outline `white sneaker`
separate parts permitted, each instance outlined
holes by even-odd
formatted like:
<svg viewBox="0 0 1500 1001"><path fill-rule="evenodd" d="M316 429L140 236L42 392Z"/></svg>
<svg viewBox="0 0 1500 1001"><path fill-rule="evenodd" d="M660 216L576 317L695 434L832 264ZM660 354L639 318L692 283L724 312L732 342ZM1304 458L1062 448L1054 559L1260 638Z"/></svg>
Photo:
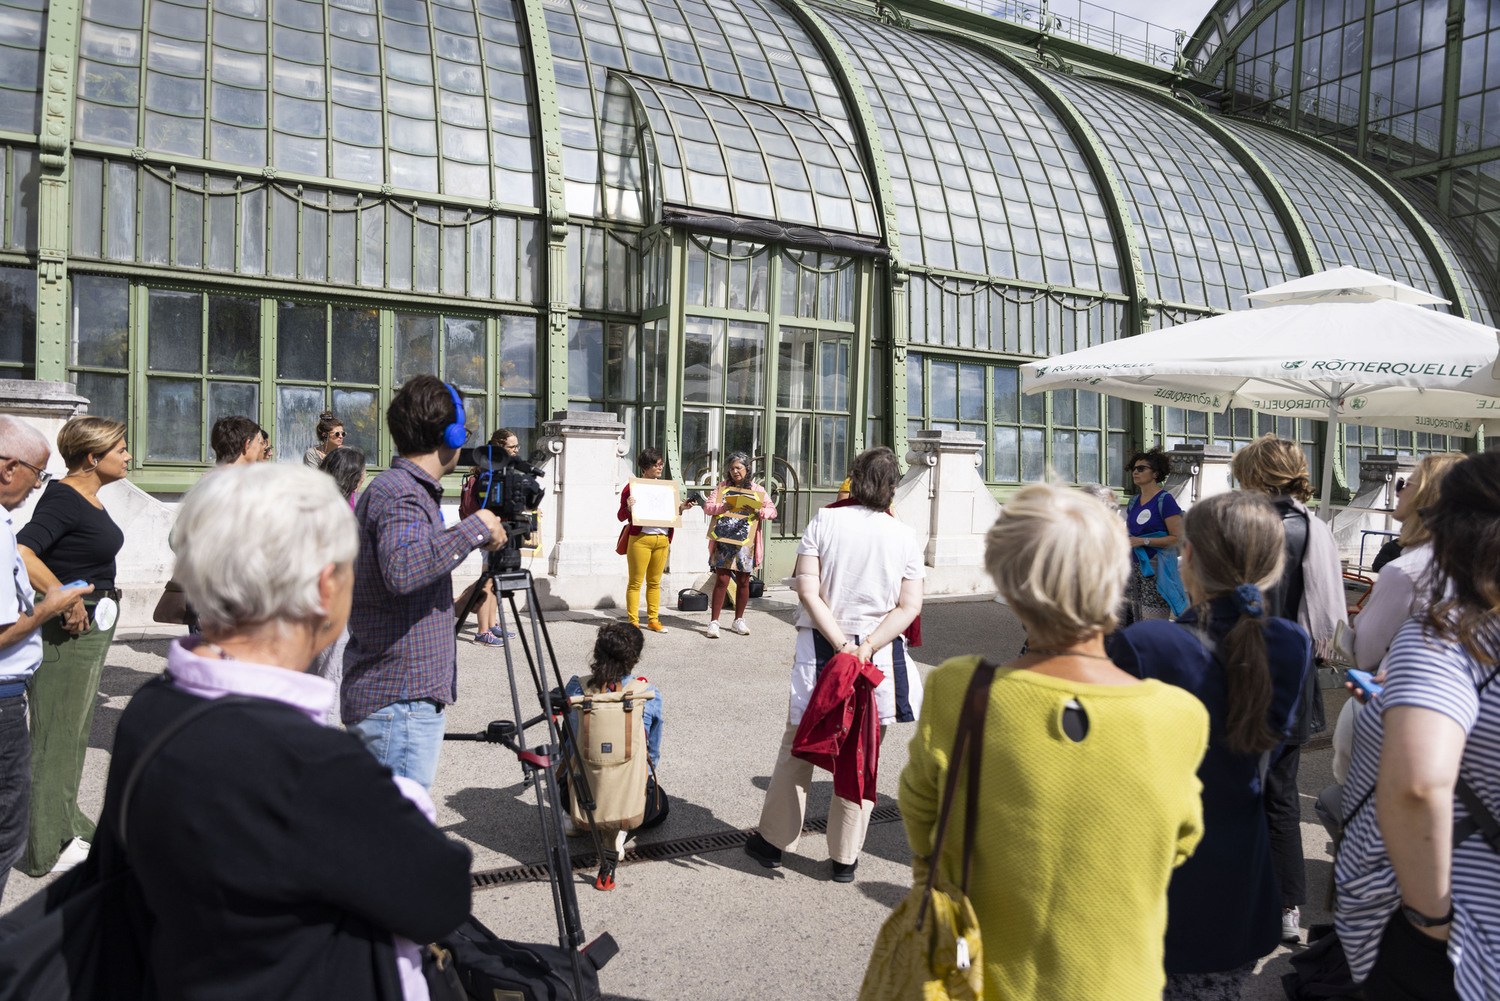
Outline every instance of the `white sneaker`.
<svg viewBox="0 0 1500 1001"><path fill-rule="evenodd" d="M1300 924L1300 907L1291 907L1283 909L1282 934L1282 940L1286 942L1296 942L1300 940L1301 933Z"/></svg>
<svg viewBox="0 0 1500 1001"><path fill-rule="evenodd" d="M564 815L563 820L563 831L566 838L575 838L585 836L588 832L577 827L574 823L570 815Z"/></svg>
<svg viewBox="0 0 1500 1001"><path fill-rule="evenodd" d="M733 621L732 627L733 631L740 635L749 635L750 631L747 624L743 618L738 618Z"/></svg>
<svg viewBox="0 0 1500 1001"><path fill-rule="evenodd" d="M720 627L719 623L716 619L715 621L710 622L706 632L707 638L714 639L720 638Z"/></svg>
<svg viewBox="0 0 1500 1001"><path fill-rule="evenodd" d="M64 849L51 871L53 873L61 873L69 871L87 859L91 847L90 843L79 837L74 837Z"/></svg>

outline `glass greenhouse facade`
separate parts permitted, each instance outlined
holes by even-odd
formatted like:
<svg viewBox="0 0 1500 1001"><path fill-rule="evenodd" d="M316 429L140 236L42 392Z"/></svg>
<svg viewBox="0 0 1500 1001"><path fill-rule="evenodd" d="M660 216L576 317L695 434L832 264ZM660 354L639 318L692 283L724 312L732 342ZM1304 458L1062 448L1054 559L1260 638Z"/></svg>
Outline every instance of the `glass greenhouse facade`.
<svg viewBox="0 0 1500 1001"><path fill-rule="evenodd" d="M1453 312L1492 321L1498 212L1486 198L1491 91L1469 89L1471 40L1467 19L1491 17L1485 2L1445 1L1442 46L1425 48L1431 1L1225 1L1171 66L1081 45L1009 4L756 0L0 0L0 376L75 382L95 412L127 421L139 486L167 495L187 488L208 463L207 428L222 414L249 413L272 433L280 459L299 459L320 410L333 409L377 467L392 457L380 416L394 389L414 373L435 372L462 389L479 437L502 425L533 442L542 421L560 409L611 410L626 424L631 448L657 443L690 480L707 474L729 448L774 457L775 476L814 507L831 497L857 450L926 429L972 430L985 444L981 472L997 494L1055 471L1063 480L1123 484L1123 455L1137 443L1243 442L1270 429L1303 442L1315 460L1328 443L1321 425L1241 411L1217 414L1144 407L1079 391L1021 397L1016 370L1024 361L1244 306L1243 292L1344 263L1387 273L1451 300ZM1459 445L1443 437L1355 428L1336 446L1340 472L1368 450L1425 451ZM1376 67L1385 7L1396 8L1398 57ZM1428 57L1463 59L1430 105ZM1410 114L1376 93L1414 75L1417 99ZM1399 19L1414 5L1424 28L1410 36Z"/></svg>

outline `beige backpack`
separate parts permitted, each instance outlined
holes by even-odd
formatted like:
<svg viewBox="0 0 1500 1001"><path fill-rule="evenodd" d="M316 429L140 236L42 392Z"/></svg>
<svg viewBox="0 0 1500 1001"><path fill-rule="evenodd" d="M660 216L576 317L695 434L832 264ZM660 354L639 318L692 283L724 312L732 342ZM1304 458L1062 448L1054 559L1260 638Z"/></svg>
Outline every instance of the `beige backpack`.
<svg viewBox="0 0 1500 1001"><path fill-rule="evenodd" d="M576 765L584 773L595 800L592 826L574 794L570 794L570 814L575 826L628 830L641 824L645 816L649 755L644 717L646 704L655 697L655 690L640 679L632 679L620 691L589 694L570 698L570 706L578 711L576 731L578 743ZM575 794L578 784L572 781L570 788Z"/></svg>

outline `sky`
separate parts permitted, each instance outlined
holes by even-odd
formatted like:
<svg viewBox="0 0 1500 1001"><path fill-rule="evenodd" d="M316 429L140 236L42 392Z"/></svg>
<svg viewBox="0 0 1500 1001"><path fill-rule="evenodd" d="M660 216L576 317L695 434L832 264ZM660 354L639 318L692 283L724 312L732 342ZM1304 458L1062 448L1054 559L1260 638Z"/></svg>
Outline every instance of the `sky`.
<svg viewBox="0 0 1500 1001"><path fill-rule="evenodd" d="M1212 6L1211 0L1091 0L1097 5L1169 28L1181 28L1191 33L1199 24ZM1064 0L1053 4L1054 9L1061 14L1074 5Z"/></svg>

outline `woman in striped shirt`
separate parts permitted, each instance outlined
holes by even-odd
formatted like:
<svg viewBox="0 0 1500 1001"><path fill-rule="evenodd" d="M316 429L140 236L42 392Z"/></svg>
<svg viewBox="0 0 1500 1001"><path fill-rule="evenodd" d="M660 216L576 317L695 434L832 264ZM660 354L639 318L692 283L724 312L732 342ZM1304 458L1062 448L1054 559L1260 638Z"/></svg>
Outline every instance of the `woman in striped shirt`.
<svg viewBox="0 0 1500 1001"><path fill-rule="evenodd" d="M1365 981L1366 1000L1478 1001L1500 996L1500 844L1490 845L1475 812L1500 813L1500 627L1500 453L1484 453L1455 465L1444 481L1441 501L1423 514L1433 534L1433 568L1429 609L1402 626L1387 655L1385 688L1359 717L1345 800L1353 805L1335 871L1339 893L1337 927L1355 981Z"/></svg>

